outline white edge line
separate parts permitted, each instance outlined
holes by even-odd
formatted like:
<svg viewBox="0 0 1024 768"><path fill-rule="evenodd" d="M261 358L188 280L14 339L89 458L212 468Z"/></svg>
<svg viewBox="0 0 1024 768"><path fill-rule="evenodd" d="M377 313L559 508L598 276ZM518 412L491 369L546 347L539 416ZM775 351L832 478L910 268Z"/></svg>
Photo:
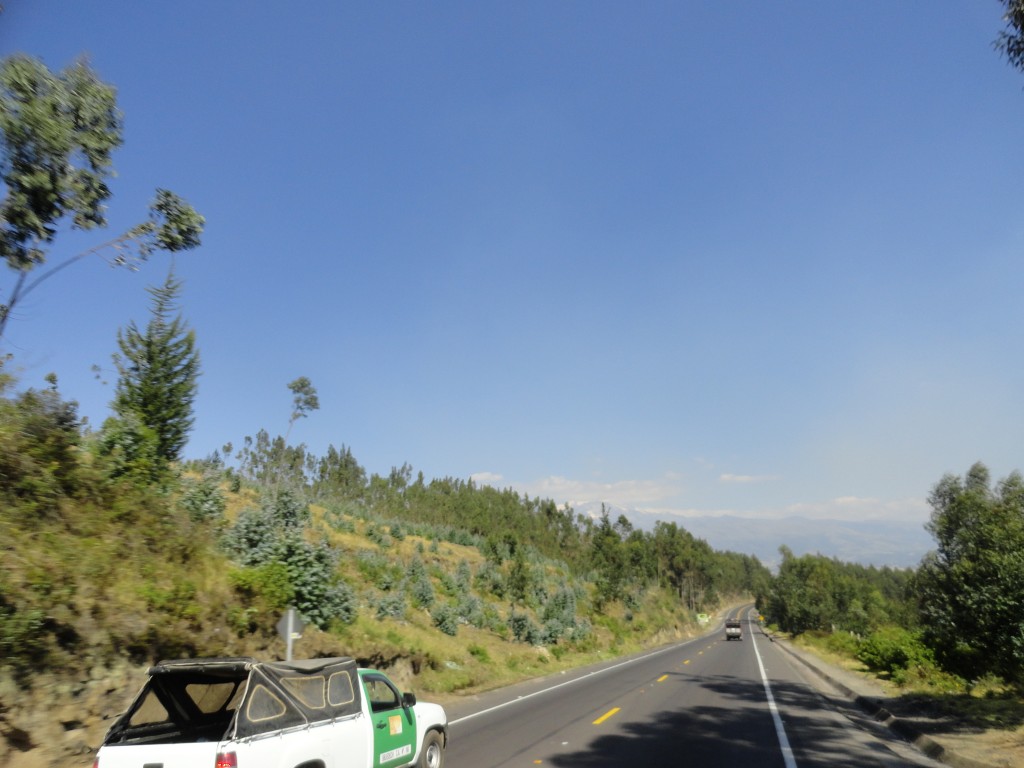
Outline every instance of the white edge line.
<svg viewBox="0 0 1024 768"><path fill-rule="evenodd" d="M781 751L786 768L798 768L782 722L781 716L773 696L763 663L757 647L755 634L752 630L750 633L769 707L774 723Z"/></svg>

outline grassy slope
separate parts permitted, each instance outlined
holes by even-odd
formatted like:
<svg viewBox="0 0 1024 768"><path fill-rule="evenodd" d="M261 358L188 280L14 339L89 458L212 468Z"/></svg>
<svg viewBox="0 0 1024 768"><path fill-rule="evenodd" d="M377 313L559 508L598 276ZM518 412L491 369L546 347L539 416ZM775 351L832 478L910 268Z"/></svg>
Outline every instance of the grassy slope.
<svg viewBox="0 0 1024 768"><path fill-rule="evenodd" d="M5 662L0 674L28 686L38 666L69 674L122 660L138 665L178 656L251 655L282 658L285 646L273 628L282 613L272 600L237 589L231 576L239 570L216 544L221 531L243 508L257 504L254 492L227 493L225 520L196 523L169 501L142 496L119 503L65 502L59 513L36 516L0 512L0 536L5 543L4 566L0 574L0 640ZM401 671L402 682L432 693L485 688L681 636L692 630L692 616L661 590L648 590L631 612L614 603L598 614L589 605L590 586L573 578L564 562L544 561L530 564L549 594L565 584L578 589L577 616L587 616L594 628L587 639L540 649L513 640L505 623L511 606L495 596L472 590L500 620L489 630L462 624L454 638L436 629L428 612L408 605L404 619L377 618L370 602L381 593L359 566L360 553L377 553L401 573L416 556L427 566L438 600L447 600L442 574L454 575L463 560L475 574L485 560L479 549L411 534L382 546L365 535L378 522L314 509L308 538L325 537L340 553L340 574L357 595L359 610L355 622L334 625L326 632L308 628L295 648L295 655L344 654Z"/></svg>

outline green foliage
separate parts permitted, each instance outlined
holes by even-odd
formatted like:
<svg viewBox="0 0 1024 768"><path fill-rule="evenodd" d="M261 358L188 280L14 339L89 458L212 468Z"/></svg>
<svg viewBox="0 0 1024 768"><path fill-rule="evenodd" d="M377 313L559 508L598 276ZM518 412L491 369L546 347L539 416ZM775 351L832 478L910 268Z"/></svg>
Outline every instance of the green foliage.
<svg viewBox="0 0 1024 768"><path fill-rule="evenodd" d="M226 506L226 500L215 475L205 474L200 480L189 477L183 478L181 482L181 495L178 503L195 523L208 520L220 520L223 516Z"/></svg>
<svg viewBox="0 0 1024 768"><path fill-rule="evenodd" d="M896 622L913 625L908 619L912 614L910 588L913 572L887 568L877 568L845 563L818 555L795 556L788 548L782 547L783 561L764 601L764 609L769 619L783 630L797 634L810 631L846 630L864 634L881 625Z"/></svg>
<svg viewBox="0 0 1024 768"><path fill-rule="evenodd" d="M248 604L258 601L262 602L263 607L269 611L281 612L293 602L295 594L286 565L281 562L269 562L261 566L235 569L229 573L229 580L233 588L244 597Z"/></svg>
<svg viewBox="0 0 1024 768"><path fill-rule="evenodd" d="M505 596L507 592L506 580L499 568L489 561L481 566L476 575L475 580L477 589L485 593L501 598Z"/></svg>
<svg viewBox="0 0 1024 768"><path fill-rule="evenodd" d="M484 628L486 625L486 616L484 603L478 596L470 594L466 594L459 599L455 607L456 612L458 619L461 623L466 623L478 628Z"/></svg>
<svg viewBox="0 0 1024 768"><path fill-rule="evenodd" d="M433 587L429 579L425 575L420 578L414 578L410 577L408 588L408 593L414 606L421 609L428 609L435 603L435 596Z"/></svg>
<svg viewBox="0 0 1024 768"><path fill-rule="evenodd" d="M921 641L920 634L909 631L901 627L887 626L878 629L862 641L857 652L857 658L872 670L882 672L897 678L905 671L914 667L934 667L934 659L930 651Z"/></svg>
<svg viewBox="0 0 1024 768"><path fill-rule="evenodd" d="M344 446L339 450L330 445L325 456L315 461L315 471L312 482L312 491L314 498L344 500L360 498L366 486L366 473L353 456L350 449Z"/></svg>
<svg viewBox="0 0 1024 768"><path fill-rule="evenodd" d="M110 417L104 421L95 447L98 455L104 459L111 478L125 478L139 485L154 483L160 480L166 471L166 464L159 455L159 438L155 431L143 423L138 414L130 413L122 417Z"/></svg>
<svg viewBox="0 0 1024 768"><path fill-rule="evenodd" d="M43 391L29 390L12 399L0 399L0 501L10 509L18 508L28 521L38 515L49 515L56 512L62 499L77 495L80 489L78 450L81 442L77 403L63 401L54 387Z"/></svg>
<svg viewBox="0 0 1024 768"><path fill-rule="evenodd" d="M1014 681L1024 678L1024 544L1024 480L1017 471L991 488L989 470L978 462L962 478L947 474L935 487L929 499L933 512L928 528L936 540L937 548L921 565L916 582L925 640L946 670L971 679L992 673Z"/></svg>
<svg viewBox="0 0 1024 768"><path fill-rule="evenodd" d="M302 376L289 383L288 388L293 394L293 407L288 424L288 433L286 433L286 439L295 421L306 416L311 412L319 409L319 399L315 388L307 377Z"/></svg>
<svg viewBox="0 0 1024 768"><path fill-rule="evenodd" d="M510 563L506 580L506 593L509 599L515 604L527 604L534 582L534 576L521 548L518 548Z"/></svg>
<svg viewBox="0 0 1024 768"><path fill-rule="evenodd" d="M13 56L0 65L0 136L3 140L0 169L7 194L0 208L0 254L13 269L25 270L45 260L44 246L53 240L59 220L69 215L75 228L86 229L105 225L104 202L111 194L105 180L112 174L111 152L121 143L121 116L116 107L115 89L99 81L83 61L54 76L40 61L26 56Z"/></svg>
<svg viewBox="0 0 1024 768"><path fill-rule="evenodd" d="M116 336L120 352L113 357L119 373L113 408L122 419L135 418L156 436L156 452L159 459L168 463L178 460L194 422L193 409L199 371L199 354L195 346L195 335L184 323L180 315L171 317L182 286L171 270L162 286L148 289L153 297L150 320L144 332L133 322Z"/></svg>
<svg viewBox="0 0 1024 768"><path fill-rule="evenodd" d="M399 592L391 592L380 597L376 604L376 608L377 616L381 618L393 618L399 620L405 619L406 605L406 601L404 595Z"/></svg>
<svg viewBox="0 0 1024 768"><path fill-rule="evenodd" d="M277 563L285 569L296 609L308 621L324 630L336 619L346 623L354 619L357 608L354 592L337 576L337 552L324 541L314 545L304 538L304 531L310 519L309 507L288 490L282 490L264 496L261 508L244 510L221 541L225 549L243 566L264 566Z"/></svg>
<svg viewBox="0 0 1024 768"><path fill-rule="evenodd" d="M1020 70L1024 71L1024 0L1000 0L1007 10L1003 16L1008 28L999 34L995 44L997 49L1003 53L1011 65Z"/></svg>
<svg viewBox="0 0 1024 768"><path fill-rule="evenodd" d="M530 618L528 614L514 611L510 614L508 621L509 628L515 640L533 645L540 645L543 641L543 632Z"/></svg>
<svg viewBox="0 0 1024 768"><path fill-rule="evenodd" d="M9 668L19 678L35 673L39 664L45 662L47 655L47 647L43 639L44 613L36 608L21 609L9 604L0 594L0 668Z"/></svg>
<svg viewBox="0 0 1024 768"><path fill-rule="evenodd" d="M266 430L260 430L254 438L246 436L238 457L240 462L238 471L243 478L264 489L286 488L296 493L304 491L307 481L306 473L308 464L315 463L315 457L308 456L304 445L289 446L281 435L271 439Z"/></svg>
<svg viewBox="0 0 1024 768"><path fill-rule="evenodd" d="M604 605L621 597L626 573L626 552L619 532L613 528L606 510L602 510L602 515L593 536L591 552L591 563L596 572L594 605L600 610Z"/></svg>
<svg viewBox="0 0 1024 768"><path fill-rule="evenodd" d="M12 309L45 279L87 255L109 253L112 265L131 265L147 259L154 250L179 251L197 247L205 220L180 198L165 190L158 190L147 220L104 244L74 256L29 281L31 271L43 263L61 224L69 219L73 229L88 230L106 225L105 202L111 196L107 181L113 174L112 153L122 142L122 119L116 105L115 88L102 82L83 60L55 74L37 59L18 54L0 62L0 186L5 194L0 204L0 257L19 274L6 304L0 306L0 338L3 334Z"/></svg>
<svg viewBox="0 0 1024 768"><path fill-rule="evenodd" d="M347 585L336 576L336 551L323 543L314 545L302 538L300 532L292 531L281 537L277 542L273 556L276 561L285 565L294 594L295 607L304 618L324 630L336 619L344 623L352 622L356 612L355 595Z"/></svg>
<svg viewBox="0 0 1024 768"><path fill-rule="evenodd" d="M457 611L451 606L447 604L438 604L431 612L431 618L435 626L446 635L453 636L457 636L459 622Z"/></svg>

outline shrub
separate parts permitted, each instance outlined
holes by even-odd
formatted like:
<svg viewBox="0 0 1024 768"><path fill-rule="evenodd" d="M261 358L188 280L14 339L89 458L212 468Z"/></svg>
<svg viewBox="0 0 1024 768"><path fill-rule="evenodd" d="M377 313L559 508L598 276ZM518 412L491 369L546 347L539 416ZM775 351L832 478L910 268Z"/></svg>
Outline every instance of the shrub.
<svg viewBox="0 0 1024 768"><path fill-rule="evenodd" d="M467 623L477 628L483 628L485 625L485 619L484 606L480 598L474 595L466 595L460 599L456 607L456 611L459 619L462 623Z"/></svg>
<svg viewBox="0 0 1024 768"><path fill-rule="evenodd" d="M858 659L873 670L893 675L913 667L934 667L934 659L929 649L923 645L918 634L899 627L890 626L878 629L861 642L857 655Z"/></svg>
<svg viewBox="0 0 1024 768"><path fill-rule="evenodd" d="M268 610L284 610L294 599L294 590L289 580L287 567L279 562L272 562L258 567L242 568L229 572L229 581L236 592L248 603L258 600L263 602Z"/></svg>
<svg viewBox="0 0 1024 768"><path fill-rule="evenodd" d="M427 577L424 576L421 578L413 580L409 586L408 591L414 605L418 608L428 608L434 604L435 597L432 585Z"/></svg>
<svg viewBox="0 0 1024 768"><path fill-rule="evenodd" d="M248 508L239 513L235 523L222 537L222 548L243 566L256 566L268 563L273 556L278 533L272 517L265 510Z"/></svg>
<svg viewBox="0 0 1024 768"><path fill-rule="evenodd" d="M506 593L506 580L500 569L490 562L486 562L481 566L476 575L475 581L477 589L482 592L492 594L502 599Z"/></svg>
<svg viewBox="0 0 1024 768"><path fill-rule="evenodd" d="M514 612L509 616L508 625L515 640L533 645L541 644L542 638L542 631L532 622L527 614Z"/></svg>
<svg viewBox="0 0 1024 768"><path fill-rule="evenodd" d="M376 606L377 616L381 618L392 618L400 620L405 619L406 603L404 596L399 593L390 593L382 596L378 601Z"/></svg>
<svg viewBox="0 0 1024 768"><path fill-rule="evenodd" d="M468 562L464 559L459 562L457 568L455 578L458 588L460 594L466 594L470 591L472 583L472 571Z"/></svg>
<svg viewBox="0 0 1024 768"><path fill-rule="evenodd" d="M565 627L561 621L555 617L545 622L542 633L542 643L546 645L555 645L563 636L565 632Z"/></svg>
<svg viewBox="0 0 1024 768"><path fill-rule="evenodd" d="M436 606L431 615L434 625L441 631L450 636L456 636L458 631L458 618L455 609L446 604Z"/></svg>
<svg viewBox="0 0 1024 768"><path fill-rule="evenodd" d="M182 494L178 503L194 522L199 522L222 518L227 503L215 477L205 476L200 480L188 477L182 479Z"/></svg>

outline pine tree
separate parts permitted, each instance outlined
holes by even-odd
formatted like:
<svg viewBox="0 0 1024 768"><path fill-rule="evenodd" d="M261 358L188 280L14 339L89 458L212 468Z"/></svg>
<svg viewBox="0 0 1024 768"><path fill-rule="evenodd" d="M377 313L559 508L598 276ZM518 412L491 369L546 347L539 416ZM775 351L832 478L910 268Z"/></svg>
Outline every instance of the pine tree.
<svg viewBox="0 0 1024 768"><path fill-rule="evenodd" d="M119 374L113 407L120 418L134 416L157 435L157 455L166 462L178 461L194 422L193 407L199 372L199 353L195 346L195 335L178 314L172 317L183 284L174 276L173 265L163 285L146 289L152 294L151 318L144 332L132 321L124 331L119 331L117 340L121 353L113 355Z"/></svg>

